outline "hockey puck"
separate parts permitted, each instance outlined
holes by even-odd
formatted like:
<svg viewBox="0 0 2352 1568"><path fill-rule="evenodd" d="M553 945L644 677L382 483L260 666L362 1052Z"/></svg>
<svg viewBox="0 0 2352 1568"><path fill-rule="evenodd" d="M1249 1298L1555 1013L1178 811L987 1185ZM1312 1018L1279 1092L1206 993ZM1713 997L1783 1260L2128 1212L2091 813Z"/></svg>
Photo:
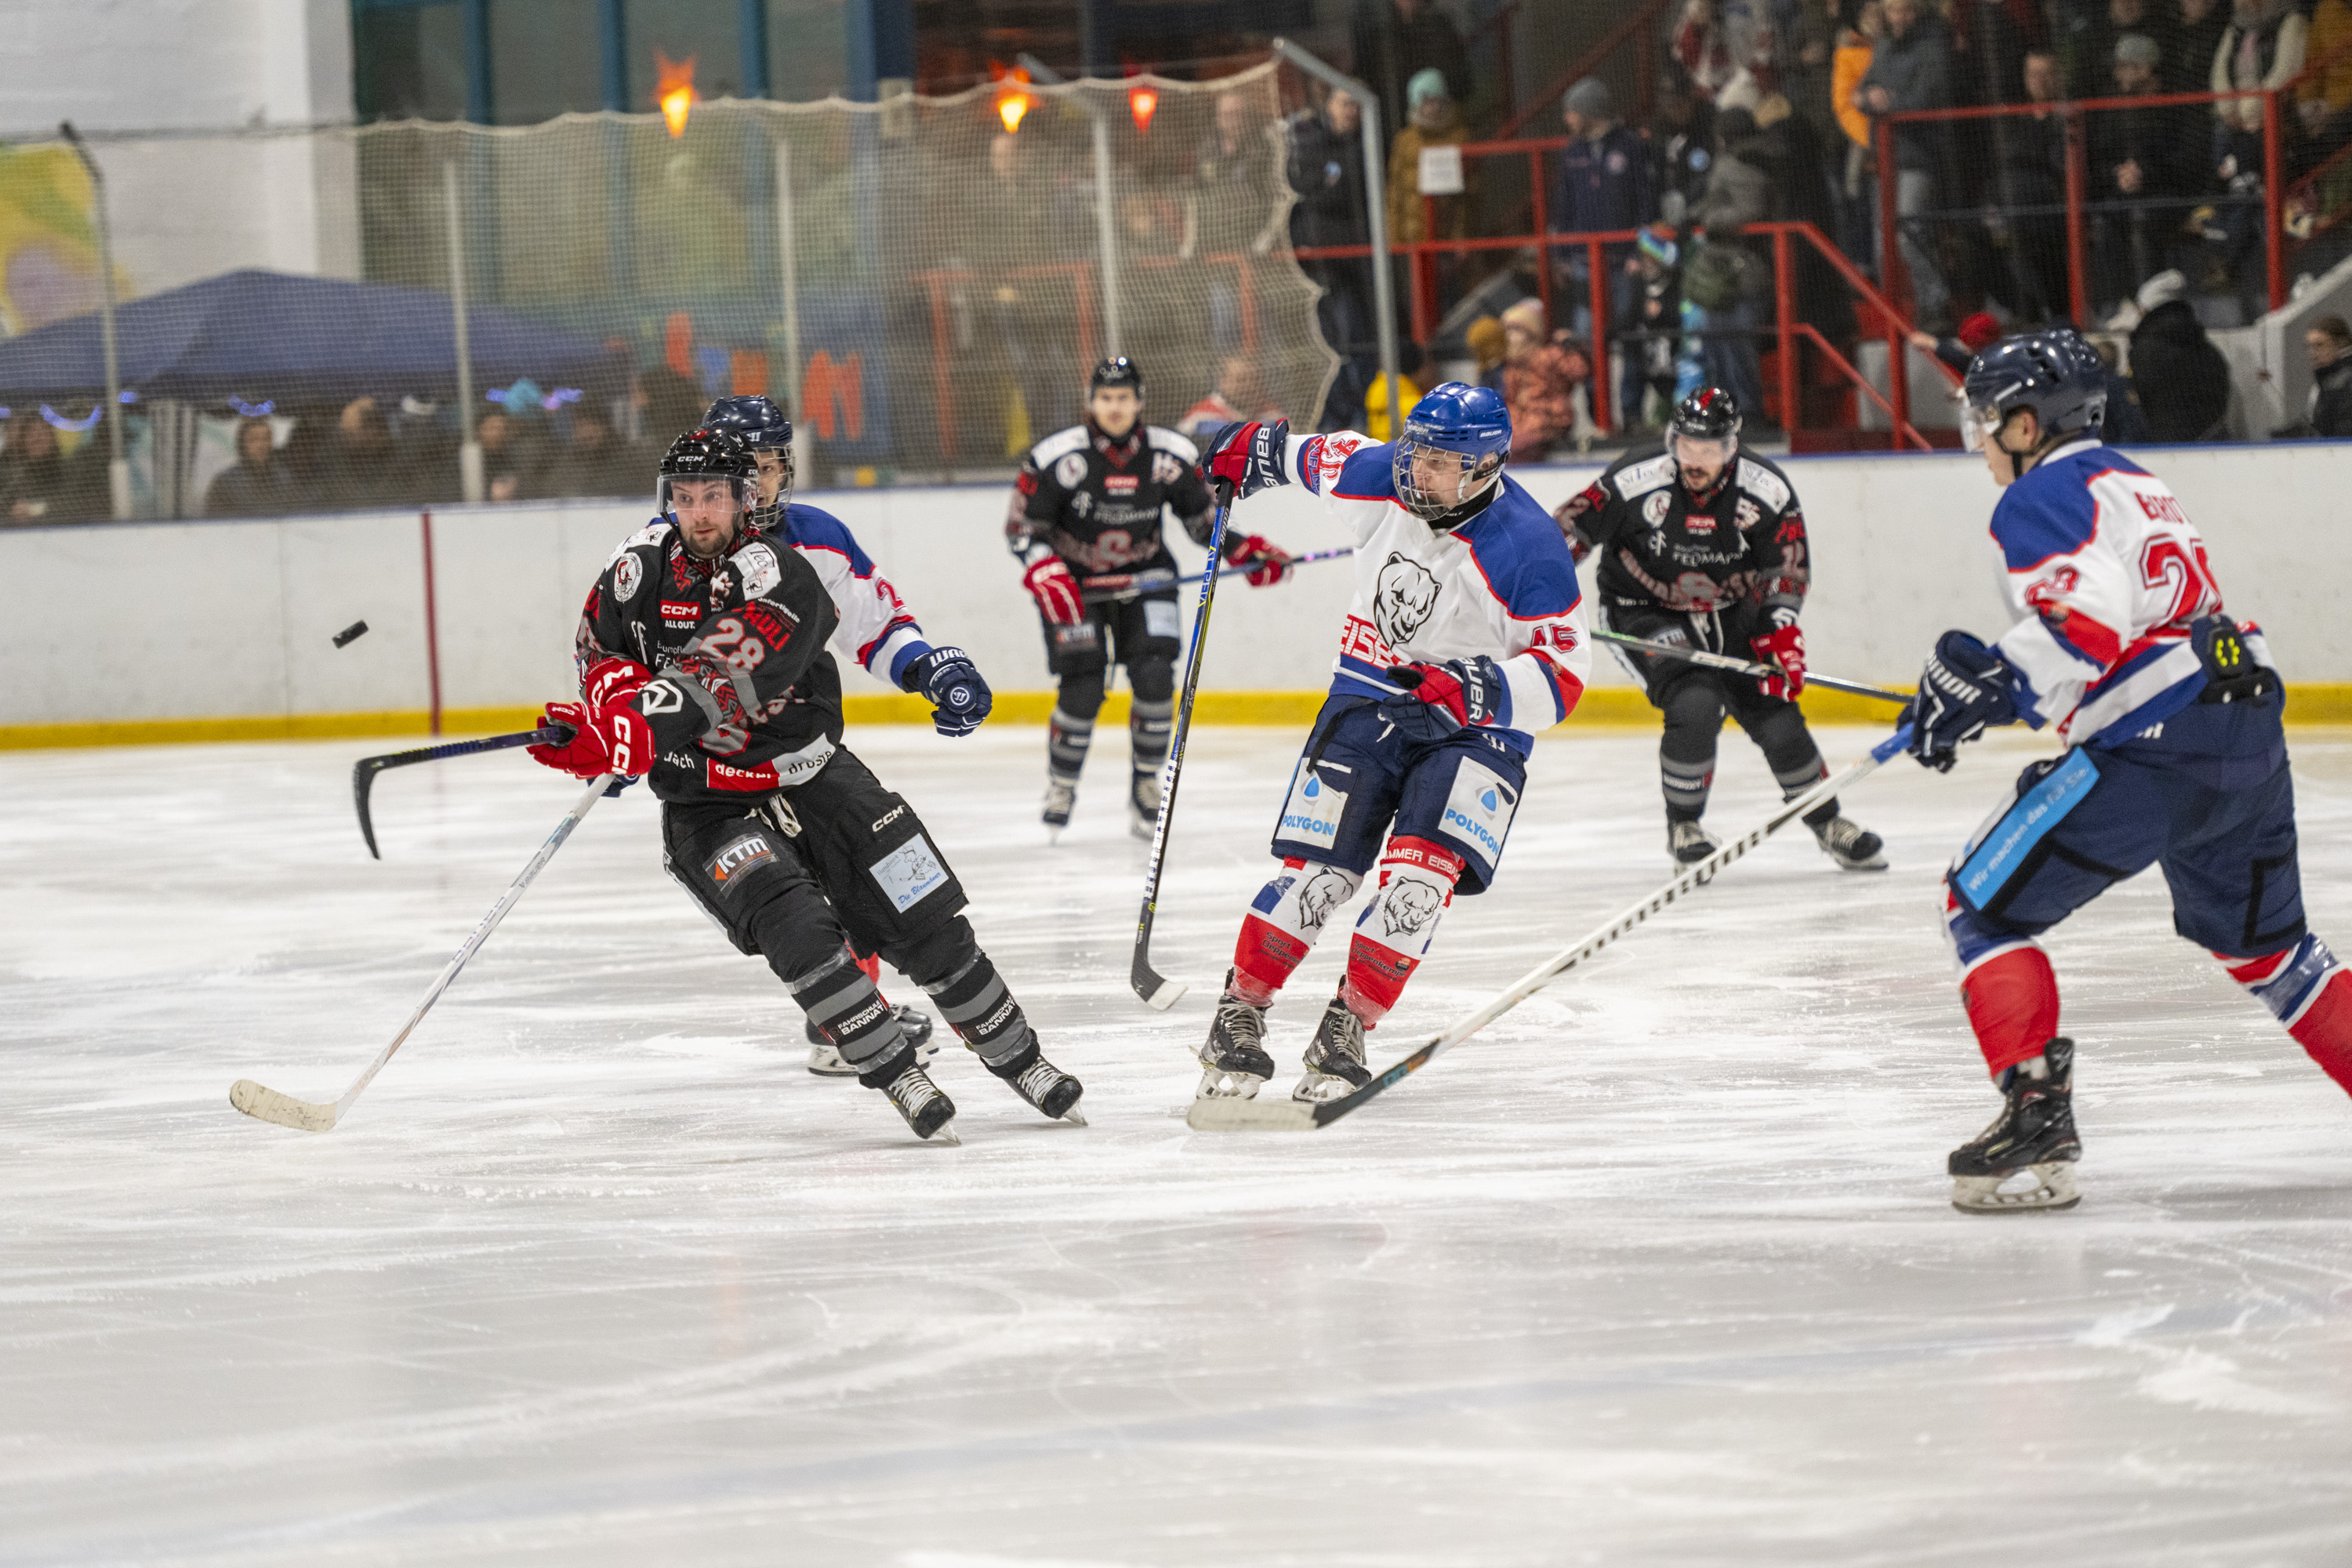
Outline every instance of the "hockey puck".
<svg viewBox="0 0 2352 1568"><path fill-rule="evenodd" d="M366 633L369 628L364 620L357 621L332 637L334 647L341 648Z"/></svg>

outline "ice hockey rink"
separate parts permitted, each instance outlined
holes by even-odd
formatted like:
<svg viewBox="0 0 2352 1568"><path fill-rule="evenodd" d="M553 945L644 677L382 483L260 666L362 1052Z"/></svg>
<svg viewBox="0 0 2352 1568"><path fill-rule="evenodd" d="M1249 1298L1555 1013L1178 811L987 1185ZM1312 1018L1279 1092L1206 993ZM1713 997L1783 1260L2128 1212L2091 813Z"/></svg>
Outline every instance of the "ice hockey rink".
<svg viewBox="0 0 2352 1568"><path fill-rule="evenodd" d="M1201 731L1185 776L1156 954L1193 989L1168 1016L1146 1011L1126 984L1145 849L1124 836L1118 742L1098 746L1073 833L1050 851L1035 821L1043 731L994 726L961 743L910 727L854 732L852 744L919 805L973 893L972 920L1061 1063L1086 1079L1088 1129L1043 1122L958 1048L940 1058L963 1147L918 1145L878 1095L805 1073L799 1017L763 965L730 950L658 870L655 808L641 788L599 807L341 1128L306 1136L238 1117L225 1097L237 1077L328 1098L373 1056L576 792L512 752L384 775L375 789L381 865L359 843L347 775L370 742L9 753L0 760L6 1009L0 1022L0 1563L839 1563L932 1568L1204 1563L2303 1564L2352 1561L2352 1106L2215 964L2173 935L2160 877L2127 883L2050 941L2081 1048L2084 1205L2073 1214L1973 1218L1949 1209L1942 1161L1997 1109L1954 999L1933 899L1943 861L2043 742L1999 736L1941 778L1898 759L1849 796L1851 813L1889 838L1890 873L1843 876L1796 831L1355 1116L1313 1135L1189 1132L1190 1063L1299 738L1278 728ZM1666 878L1651 731L1570 727L1541 743L1499 887L1458 906L1372 1054L1392 1058ZM2352 735L2294 733L2313 924L2352 942ZM1274 1015L1276 1058L1290 1068L1343 957L1327 942ZM1728 734L1711 824L1742 828L1772 805L1761 759ZM1833 766L1876 737L1826 730Z"/></svg>

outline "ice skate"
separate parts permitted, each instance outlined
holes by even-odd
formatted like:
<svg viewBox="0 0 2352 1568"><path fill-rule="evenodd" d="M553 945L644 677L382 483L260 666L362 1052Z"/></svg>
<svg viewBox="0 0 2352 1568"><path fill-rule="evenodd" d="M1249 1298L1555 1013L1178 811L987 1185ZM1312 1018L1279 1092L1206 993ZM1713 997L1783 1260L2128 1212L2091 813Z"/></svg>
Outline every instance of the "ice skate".
<svg viewBox="0 0 2352 1568"><path fill-rule="evenodd" d="M1044 1057L1033 1032L1027 1048L1004 1066L991 1066L988 1070L1011 1086L1021 1098L1048 1118L1062 1120L1082 1128L1087 1123L1076 1108L1084 1089L1079 1080L1055 1067Z"/></svg>
<svg viewBox="0 0 2352 1568"><path fill-rule="evenodd" d="M1049 842L1057 841L1062 831L1067 827L1074 810L1076 786L1074 782L1050 777L1041 813L1041 818L1048 832Z"/></svg>
<svg viewBox="0 0 2352 1568"><path fill-rule="evenodd" d="M1307 1071L1292 1093L1296 1101L1317 1102L1337 1099L1370 1082L1371 1077L1365 1064L1364 1026L1340 995L1333 995L1303 1057Z"/></svg>
<svg viewBox="0 0 2352 1568"><path fill-rule="evenodd" d="M930 1040L934 1029L929 1016L909 1005L897 1005L892 1010L907 1043L915 1048L917 1063L926 1065L937 1057L940 1047ZM824 1077L857 1077L860 1069L845 1061L812 1020L805 1029L810 1047L807 1068L814 1075Z"/></svg>
<svg viewBox="0 0 2352 1568"><path fill-rule="evenodd" d="M1129 831L1134 837L1148 843L1155 837L1162 800L1161 780L1158 773L1139 773L1133 775L1129 802Z"/></svg>
<svg viewBox="0 0 2352 1568"><path fill-rule="evenodd" d="M950 1145L960 1145L960 1139L951 1126L956 1109L951 1100L931 1081L910 1050L893 1054L892 1063L861 1075L861 1082L884 1092L919 1139Z"/></svg>
<svg viewBox="0 0 2352 1568"><path fill-rule="evenodd" d="M1669 855L1677 865L1688 866L1704 860L1721 848L1721 843L1696 821L1670 821L1668 834Z"/></svg>
<svg viewBox="0 0 2352 1568"><path fill-rule="evenodd" d="M1841 815L1811 829L1822 849L1843 870L1884 870L1888 865L1880 836L1870 832Z"/></svg>
<svg viewBox="0 0 2352 1568"><path fill-rule="evenodd" d="M1947 1166L1954 1181L1952 1205L1965 1213L1986 1214L2068 1209L2081 1201L2072 1165L2080 1159L2081 1147L2072 1114L2071 1084L2074 1042L2059 1037L2044 1047L2047 1077L2032 1079L2020 1066L2003 1074L2004 1110L1982 1135L1951 1152ZM2034 1184L2003 1191L2003 1184L2029 1175Z"/></svg>
<svg viewBox="0 0 2352 1568"><path fill-rule="evenodd" d="M1204 1098L1254 1098L1274 1071L1274 1064L1262 1047L1267 1005L1252 1005L1232 992L1233 972L1228 972L1226 991L1221 995L1209 1034L1197 1058L1204 1069L1196 1095Z"/></svg>

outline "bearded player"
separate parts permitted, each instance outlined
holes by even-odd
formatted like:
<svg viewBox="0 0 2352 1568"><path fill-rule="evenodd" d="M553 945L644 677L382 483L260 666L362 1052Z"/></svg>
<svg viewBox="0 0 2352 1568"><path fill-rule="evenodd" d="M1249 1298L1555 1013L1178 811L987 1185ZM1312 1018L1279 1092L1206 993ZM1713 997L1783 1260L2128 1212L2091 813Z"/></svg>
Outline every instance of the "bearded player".
<svg viewBox="0 0 2352 1568"><path fill-rule="evenodd" d="M2095 351L2070 329L2011 338L1977 355L1964 379L1969 445L1980 450L2000 493L1990 531L2002 561L2010 629L1989 646L1962 630L1947 631L1926 664L1915 709L1912 754L1926 766L1948 772L1960 744L1994 724L2053 725L2067 750L2026 767L2010 795L1962 848L1946 878L1945 926L1959 966L1961 1002L2004 1106L1990 1129L1948 1156L1955 1206L1979 1214L2067 1207L2080 1200L2072 1168L2082 1152L2070 1105L2074 1042L2059 1035L2060 998L2053 969L2036 938L2114 885L2157 863L2170 889L2177 931L2210 952L2341 1088L2352 1092L2352 982L2305 921L2281 684L2258 628L2228 616L2200 533L2167 485L2101 439L2107 376Z"/></svg>
<svg viewBox="0 0 2352 1568"><path fill-rule="evenodd" d="M660 463L656 520L618 547L587 598L575 644L583 700L549 705L549 718L573 729L568 744L530 748L534 759L579 777L646 775L661 803L665 867L743 953L761 956L864 1085L884 1092L919 1137L953 1142L954 1105L928 1076L898 1018L856 962L851 943L878 952L930 994L949 1023L992 1072L1044 1115L1076 1121L1081 1085L1045 1058L1035 1035L963 917L964 892L914 810L843 745L839 673L824 646L839 620L830 594L804 557L748 526L758 484L752 452L733 431L698 428L677 438ZM916 684L962 719L986 711L986 689L961 649L933 648Z"/></svg>
<svg viewBox="0 0 2352 1568"><path fill-rule="evenodd" d="M1805 683L1804 641L1798 621L1810 578L1805 523L1794 488L1776 464L1738 448L1741 415L1730 394L1710 386L1686 396L1674 411L1664 448L1627 453L1555 512L1578 560L1599 552L1596 588L1606 626L1620 634L1713 653L1751 658L1776 671L1764 679L1721 671L1661 655L1625 654L1664 718L1659 759L1670 855L1678 865L1702 861L1722 847L1701 823L1712 786L1719 736L1727 710L1763 752L1786 799L1805 793L1828 773L1795 700ZM1823 850L1846 869L1882 869L1885 865L1881 839L1841 816L1833 798L1803 818Z"/></svg>
<svg viewBox="0 0 2352 1568"><path fill-rule="evenodd" d="M1504 468L1511 438L1508 411L1493 391L1448 383L1420 400L1393 445L1352 433L1295 437L1283 421L1230 426L1214 439L1202 468L1210 482L1242 498L1295 481L1322 498L1324 513L1353 532L1358 581L1328 693L1307 738L1271 843L1280 864L1245 911L1233 964L1201 1055L1201 1094L1254 1096L1275 1069L1263 1040L1270 1004L1330 921L1378 868L1374 894L1356 920L1344 976L1305 1049L1306 1074L1293 1092L1302 1101L1335 1098L1369 1081L1363 1037L1395 1005L1455 893L1476 894L1491 884L1520 799L1533 735L1566 719L1583 691L1590 658L1574 563L1559 528Z"/></svg>

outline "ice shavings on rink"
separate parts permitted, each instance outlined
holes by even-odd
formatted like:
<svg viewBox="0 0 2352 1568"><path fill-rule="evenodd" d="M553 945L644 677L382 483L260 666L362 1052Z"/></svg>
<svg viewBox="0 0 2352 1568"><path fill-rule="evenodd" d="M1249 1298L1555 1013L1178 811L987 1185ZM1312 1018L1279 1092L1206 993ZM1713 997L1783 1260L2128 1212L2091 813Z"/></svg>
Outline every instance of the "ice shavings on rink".
<svg viewBox="0 0 2352 1568"><path fill-rule="evenodd" d="M1938 779L1899 759L1851 795L1848 813L1888 838L1890 873L1841 876L1801 832L1784 836L1356 1117L1314 1135L1206 1137L1183 1127L1197 1043L1296 754L1289 731L1211 730L1192 742L1154 957L1193 990L1166 1016L1138 1005L1125 981L1144 849L1125 836L1118 747L1098 748L1064 844L1042 847L1042 731L996 728L955 744L909 727L850 739L922 812L976 899L971 918L1056 1058L1087 1080L1087 1130L1043 1121L952 1047L936 1074L960 1104L961 1150L918 1145L878 1095L805 1073L799 1016L763 964L734 954L660 872L653 808L641 789L600 806L341 1128L304 1136L237 1117L224 1096L240 1075L301 1096L332 1095L367 1061L569 803L572 784L506 755L389 774L375 790L382 865L358 841L346 779L365 742L0 756L0 1564L551 1562L843 1564L1932 1563L2056 1552L2071 1564L2321 1563L2352 1553L2352 1107L2218 967L2172 934L2158 877L2123 886L2048 940L2078 1040L2084 1205L2069 1215L1971 1219L1948 1209L1942 1159L1997 1108L1953 996L1933 912L1937 872L2036 746L2004 735ZM1391 1060L1668 875L1651 733L1571 729L1539 744L1496 890L1459 902L1370 1056ZM2293 736L2314 927L2352 938L2352 742ZM1327 942L1272 1013L1280 1093L1345 952ZM1774 798L1754 749L1728 734L1710 826L1737 831ZM1824 731L1833 768L1876 737Z"/></svg>

